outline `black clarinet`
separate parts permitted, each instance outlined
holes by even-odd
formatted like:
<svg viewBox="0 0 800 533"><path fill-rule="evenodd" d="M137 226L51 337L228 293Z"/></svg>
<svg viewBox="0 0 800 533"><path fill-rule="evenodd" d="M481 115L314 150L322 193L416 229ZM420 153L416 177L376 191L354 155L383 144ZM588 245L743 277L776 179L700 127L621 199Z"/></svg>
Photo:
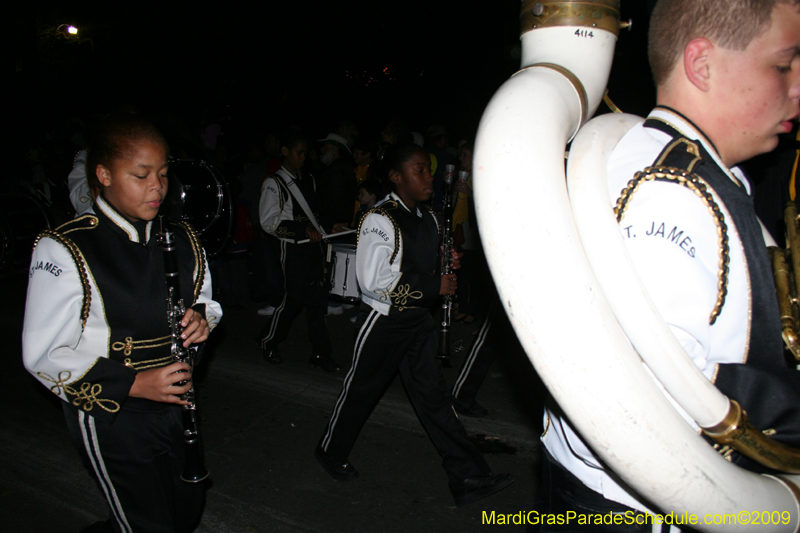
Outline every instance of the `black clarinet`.
<svg viewBox="0 0 800 533"><path fill-rule="evenodd" d="M171 336L171 354L174 362L187 363L190 367L190 373L194 373L197 346L185 348L181 336L183 329L181 322L185 313L184 302L180 295L180 283L176 249L173 234L169 229L169 222L160 217L161 231L158 238L163 251L165 271L168 291L168 306L167 315ZM184 467L180 477L184 482L197 483L207 478L209 473L204 464L204 457L199 429L199 420L193 383L189 390L179 397L188 404L182 406L185 449L185 458ZM185 384L188 380L179 382L180 386Z"/></svg>
<svg viewBox="0 0 800 533"><path fill-rule="evenodd" d="M452 184L455 171L455 165L446 165L443 179L444 185L443 212L441 230L441 240L443 249L442 268L442 274L446 275L452 273L452 259L453 237L450 228L452 224ZM452 306L454 299L454 295L447 294L443 296L442 309L442 318L439 331L439 343L438 352L436 357L442 360L442 366L447 368L451 367L450 352L450 335Z"/></svg>

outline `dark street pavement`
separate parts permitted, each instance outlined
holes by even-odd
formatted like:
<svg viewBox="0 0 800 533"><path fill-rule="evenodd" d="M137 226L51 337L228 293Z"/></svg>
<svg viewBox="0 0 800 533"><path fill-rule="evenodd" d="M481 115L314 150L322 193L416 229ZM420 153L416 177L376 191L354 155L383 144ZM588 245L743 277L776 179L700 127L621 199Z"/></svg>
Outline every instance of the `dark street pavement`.
<svg viewBox="0 0 800 533"><path fill-rule="evenodd" d="M356 310L328 318L337 360L347 368L332 375L306 365L310 349L306 339L304 316L295 321L290 339L281 346L286 362L275 366L264 363L253 338L263 320L251 309L229 309L210 341L210 351L197 380L207 463L212 480L199 533L250 533L302 531L394 532L482 531L482 512L513 513L531 510L536 488L542 389L532 368L511 339L505 342L477 399L491 411L486 419L461 418L470 434L478 439L495 473L510 472L517 478L513 485L497 495L462 508L455 508L439 457L416 418L399 380L393 383L364 428L349 459L362 475L349 484L332 480L315 461L312 452L325 427L352 356L354 327L349 319ZM73 532L107 517L104 501L79 459L69 438L57 398L27 374L21 363L20 344L26 278L24 274L1 279L0 332L4 375L0 406L0 532ZM478 325L454 324L453 345L463 344L466 350L453 354L455 368L445 369L446 379L452 384ZM503 526L518 531L522 526Z"/></svg>

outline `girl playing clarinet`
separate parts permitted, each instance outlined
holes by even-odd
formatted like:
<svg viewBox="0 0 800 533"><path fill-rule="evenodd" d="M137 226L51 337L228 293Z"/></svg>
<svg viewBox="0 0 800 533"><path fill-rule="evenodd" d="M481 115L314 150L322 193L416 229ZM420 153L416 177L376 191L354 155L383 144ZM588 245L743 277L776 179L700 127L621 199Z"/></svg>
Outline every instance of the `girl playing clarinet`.
<svg viewBox="0 0 800 533"><path fill-rule="evenodd" d="M190 532L198 522L205 498L202 484L185 483L179 477L184 465L184 443L180 396L191 388L190 365L173 361L170 351L171 335L167 318L167 286L164 267L164 254L157 241L158 224L154 221L167 191L167 144L153 124L134 115L118 114L103 119L90 146L86 167L89 185L101 191L91 212L39 236L32 256L23 332L23 358L26 368L61 400L69 431L85 463L109 504L111 519L92 531L141 532ZM212 300L209 270L196 234L188 225L174 224L181 294L187 309L181 320L183 347L203 343L222 315L221 307Z"/></svg>

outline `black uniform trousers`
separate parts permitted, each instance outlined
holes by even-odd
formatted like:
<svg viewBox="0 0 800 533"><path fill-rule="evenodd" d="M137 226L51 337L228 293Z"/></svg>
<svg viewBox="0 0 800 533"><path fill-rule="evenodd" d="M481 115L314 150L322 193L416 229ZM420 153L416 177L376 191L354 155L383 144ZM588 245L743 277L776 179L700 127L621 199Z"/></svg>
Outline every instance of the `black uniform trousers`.
<svg viewBox="0 0 800 533"><path fill-rule="evenodd" d="M184 448L182 414L179 406L132 398L128 398L112 424L105 423L64 402L63 406L67 425L73 440L85 464L97 482L110 507L113 527L116 532L129 533L180 533L193 531L199 521L205 501L205 483L186 483L179 478L184 464Z"/></svg>
<svg viewBox="0 0 800 533"><path fill-rule="evenodd" d="M320 444L323 450L337 461L345 462L361 429L398 370L416 414L440 455L452 484L467 478L487 475L491 471L479 450L469 438L451 405L449 390L442 373L440 363L435 357L438 345L437 330L428 309L408 309L399 313L394 307L389 316L384 316L373 309L359 314L359 321L363 322L357 335L352 366L346 377L325 434Z"/></svg>
<svg viewBox="0 0 800 533"><path fill-rule="evenodd" d="M281 241L281 264L283 269L285 284L285 293L281 303L262 329L260 336L262 349L276 349L278 344L287 338L292 322L305 306L309 340L312 345L313 355L331 355L332 348L326 322L328 293L324 283L324 267L322 251L319 243L294 244Z"/></svg>
<svg viewBox="0 0 800 533"><path fill-rule="evenodd" d="M579 524L577 517L573 518L570 524L539 524L529 525L527 529L528 533L669 533L679 530L668 524L653 525L653 517L617 502L605 498L600 494L585 486L580 480L554 460L543 446L543 455L541 465L541 482L538 499L534 506L541 515L554 515L565 518L569 512L578 515L607 515L611 513L622 516L619 524ZM680 531L687 533L696 531L680 524Z"/></svg>
<svg viewBox="0 0 800 533"><path fill-rule="evenodd" d="M484 347L500 307L499 301L496 297L492 303L481 326L470 351L454 384L452 392L454 404L460 409L468 409L475 400L477 393L488 373L494 358L495 351Z"/></svg>

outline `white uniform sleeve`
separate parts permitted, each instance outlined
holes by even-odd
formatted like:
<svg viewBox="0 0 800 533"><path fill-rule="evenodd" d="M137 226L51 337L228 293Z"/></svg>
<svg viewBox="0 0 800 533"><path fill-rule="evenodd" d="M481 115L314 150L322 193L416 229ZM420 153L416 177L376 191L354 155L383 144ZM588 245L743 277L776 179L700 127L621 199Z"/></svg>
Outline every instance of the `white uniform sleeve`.
<svg viewBox="0 0 800 533"><path fill-rule="evenodd" d="M390 260L395 249L395 231L392 223L386 216L373 212L367 214L364 218L358 238L358 242L356 258L356 270L360 289L369 299L384 303L386 312L390 304L388 295L396 286L401 276L400 267L402 260L402 241L398 247L399 253L391 265Z"/></svg>
<svg viewBox="0 0 800 533"><path fill-rule="evenodd" d="M100 302L91 307L85 328L81 322L85 291L79 272L68 250L52 238L42 238L34 250L31 263L22 339L23 364L41 383L63 400L77 406L87 413L111 422L127 398L136 373L134 369L108 359L108 332ZM90 297L94 291L91 284L87 288Z"/></svg>
<svg viewBox="0 0 800 533"><path fill-rule="evenodd" d="M83 290L77 270L68 251L53 239L45 238L40 240L33 253L30 270L23 330L23 361L26 368L46 386L51 387L67 373L77 378L97 358L97 354L82 353L77 349L81 334L81 310L83 302ZM66 400L63 390L58 394Z"/></svg>
<svg viewBox="0 0 800 533"><path fill-rule="evenodd" d="M209 267L207 260L205 260L204 279L200 294L195 304L201 304L205 305L205 316L210 329L213 330L219 323L223 314L222 308L219 302L212 299L213 290L212 285L212 280Z"/></svg>
<svg viewBox="0 0 800 533"><path fill-rule="evenodd" d="M294 221L291 216L292 210L291 197L286 198L284 205L281 205L281 192L275 176L269 176L264 180L259 206L259 218L262 229L269 234L284 240L295 241L305 238L305 223Z"/></svg>
<svg viewBox="0 0 800 533"><path fill-rule="evenodd" d="M707 377L712 378L715 367L710 347L719 348L719 343L712 339L711 314L717 304L720 252L717 226L712 215L701 199L691 191L677 184L660 182L644 182L633 195L620 225L620 230L636 268L654 303L688 354ZM729 304L723 308L723 315L718 320L728 319L740 310ZM729 286L741 286L743 280L731 279L739 274L739 269L733 269L728 281ZM735 247L730 253L737 254Z"/></svg>

